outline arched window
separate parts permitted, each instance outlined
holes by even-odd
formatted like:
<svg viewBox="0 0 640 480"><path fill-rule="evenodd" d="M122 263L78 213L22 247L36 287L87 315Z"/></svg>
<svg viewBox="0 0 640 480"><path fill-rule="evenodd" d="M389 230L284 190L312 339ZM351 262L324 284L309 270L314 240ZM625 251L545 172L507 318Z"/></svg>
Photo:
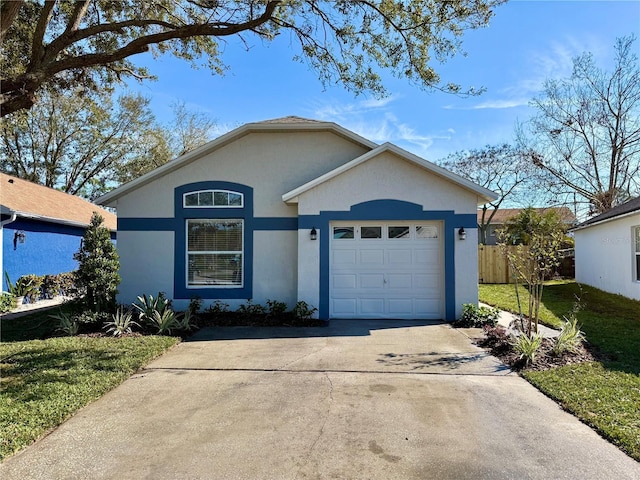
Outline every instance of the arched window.
<svg viewBox="0 0 640 480"><path fill-rule="evenodd" d="M183 208L243 208L244 204L244 197L242 193L226 190L199 190L201 191L188 192L183 194Z"/></svg>

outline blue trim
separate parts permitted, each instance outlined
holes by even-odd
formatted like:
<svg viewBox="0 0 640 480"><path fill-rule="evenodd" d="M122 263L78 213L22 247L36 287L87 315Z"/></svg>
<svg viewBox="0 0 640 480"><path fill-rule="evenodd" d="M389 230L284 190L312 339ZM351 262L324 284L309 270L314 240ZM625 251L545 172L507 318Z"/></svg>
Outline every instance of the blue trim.
<svg viewBox="0 0 640 480"><path fill-rule="evenodd" d="M172 218L149 218L132 217L128 218L117 218L117 231L174 231L176 228L176 219Z"/></svg>
<svg viewBox="0 0 640 480"><path fill-rule="evenodd" d="M188 184L175 188L174 195L174 204L175 220L173 226L175 243L174 248L174 299L188 299L194 296L209 299L252 299L253 275L253 231L255 230L253 212L253 188L245 185L230 182L218 181L205 181ZM243 287L235 288L187 288L186 283L186 220L197 218L237 218L244 219ZM240 208L236 207L228 208L219 207L209 208L183 208L183 193L207 189L221 189L238 192L244 194L244 207ZM158 226L165 222L157 222Z"/></svg>
<svg viewBox="0 0 640 480"><path fill-rule="evenodd" d="M298 217L256 217L254 220L254 230L283 231L291 230L293 231L298 230Z"/></svg>
<svg viewBox="0 0 640 480"><path fill-rule="evenodd" d="M320 260L319 319L329 319L329 241L330 237L329 225L333 221L348 220L359 221L374 220L387 221L394 220L443 221L444 228L445 320L455 321L456 300L455 295L455 233L457 228L477 228L476 214L457 214L452 210L438 211L426 211L418 204L396 200L377 200L366 202L352 206L349 211L322 211L317 215L300 215L298 224L300 229L309 229L315 227L320 229Z"/></svg>
<svg viewBox="0 0 640 480"><path fill-rule="evenodd" d="M130 217L128 218L118 218L118 231L176 231L178 223L177 218L156 218ZM254 217L253 222L253 226L254 230L265 231L294 231L298 230L298 217ZM243 209L234 208L234 212L229 212L224 210L217 206L214 212L203 215L196 214L192 215L190 213L189 218L239 218L238 213ZM217 212L219 214L214 217L210 216ZM197 209L202 211L202 206Z"/></svg>

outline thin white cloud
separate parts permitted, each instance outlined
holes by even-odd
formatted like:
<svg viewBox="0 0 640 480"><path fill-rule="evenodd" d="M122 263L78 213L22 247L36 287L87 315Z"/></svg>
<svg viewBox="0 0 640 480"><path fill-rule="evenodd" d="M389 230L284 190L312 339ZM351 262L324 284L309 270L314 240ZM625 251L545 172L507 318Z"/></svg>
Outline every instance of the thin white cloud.
<svg viewBox="0 0 640 480"><path fill-rule="evenodd" d="M415 126L401 122L391 110L391 105L396 98L390 97L379 101L364 100L360 102L322 105L316 106L313 112L314 117L335 122L356 133L377 143L391 142L418 155L425 156L428 150L437 139L449 139L456 132L452 129L445 129L441 132L433 133L420 132Z"/></svg>
<svg viewBox="0 0 640 480"><path fill-rule="evenodd" d="M442 107L446 109L474 110L489 109L506 109L523 107L528 105L530 100L540 93L547 79L569 77L572 72L574 58L586 52L591 52L596 60L603 59L602 63L612 54L604 48L606 42L595 37L577 38L567 35L562 40L550 42L524 54L527 59L523 70L516 73L516 81L498 91L499 96L489 99L484 98L479 103L462 105L450 104ZM610 45L610 51L614 50Z"/></svg>

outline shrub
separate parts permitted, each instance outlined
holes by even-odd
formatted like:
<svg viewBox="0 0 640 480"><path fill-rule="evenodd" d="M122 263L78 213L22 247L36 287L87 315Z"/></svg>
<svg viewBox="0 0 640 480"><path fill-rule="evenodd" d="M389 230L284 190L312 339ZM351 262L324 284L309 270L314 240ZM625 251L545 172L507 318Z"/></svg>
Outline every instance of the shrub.
<svg viewBox="0 0 640 480"><path fill-rule="evenodd" d="M194 296L190 298L190 302L188 306L188 311L193 315L197 314L201 309L203 304L203 302L202 298L197 296Z"/></svg>
<svg viewBox="0 0 640 480"><path fill-rule="evenodd" d="M542 344L542 335L538 333L533 333L529 335L522 333L513 339L512 340L512 345L515 351L519 354L519 358L524 361L526 366L533 363Z"/></svg>
<svg viewBox="0 0 640 480"><path fill-rule="evenodd" d="M558 336L554 340L552 349L554 354L559 356L565 352L576 353L585 338L583 333L580 328L575 311L572 311L568 318L564 316L564 324Z"/></svg>
<svg viewBox="0 0 640 480"><path fill-rule="evenodd" d="M251 303L253 302L250 298L245 304L240 305L237 311L240 315L246 318L250 318L252 317L265 315L267 311L263 305Z"/></svg>
<svg viewBox="0 0 640 480"><path fill-rule="evenodd" d="M164 292L159 292L155 299L152 294L148 296L145 294L137 297L137 302L132 303L132 306L138 313L140 319L144 321L150 320L151 322L153 316L156 312L161 315L171 307L171 301L166 298Z"/></svg>
<svg viewBox="0 0 640 480"><path fill-rule="evenodd" d="M304 301L298 301L294 307L293 313L297 319L303 320L307 320L311 319L314 314L317 310L317 308L311 306Z"/></svg>
<svg viewBox="0 0 640 480"><path fill-rule="evenodd" d="M76 275L76 285L84 295L84 301L89 308L96 311L106 310L112 312L115 308L115 299L118 284L120 283L118 255L110 235L110 231L102 225L104 219L95 211L92 216L90 224L87 228L83 237L79 251L74 255L74 259L80 263Z"/></svg>
<svg viewBox="0 0 640 480"><path fill-rule="evenodd" d="M468 327L483 328L486 326L495 327L497 324L500 312L497 308L483 306L479 307L473 304L463 304L463 313L460 319L454 324L459 327Z"/></svg>
<svg viewBox="0 0 640 480"><path fill-rule="evenodd" d="M124 311L124 307L120 307L112 317L112 319L104 324L104 328L108 334L111 334L116 337L126 334L131 334L134 326L139 326L139 324L133 320L133 314L130 310Z"/></svg>
<svg viewBox="0 0 640 480"><path fill-rule="evenodd" d="M230 308L229 304L225 303L220 300L215 300L206 310L206 312L216 316L229 313L230 312Z"/></svg>
<svg viewBox="0 0 640 480"><path fill-rule="evenodd" d="M79 328L83 329L84 331L91 330L98 330L99 326L110 320L111 316L108 312L97 312L90 310L83 310L73 316L74 321L78 324Z"/></svg>
<svg viewBox="0 0 640 480"><path fill-rule="evenodd" d="M81 289L76 285L76 272L67 272L56 275L56 280L58 283L59 289L58 294L71 297L78 296Z"/></svg>
<svg viewBox="0 0 640 480"><path fill-rule="evenodd" d="M146 317L146 322L154 331L154 333L162 335L170 335L172 330L179 329L179 323L175 312L168 308L161 312L157 310L152 313L151 317Z"/></svg>
<svg viewBox="0 0 640 480"><path fill-rule="evenodd" d="M0 313L6 313L11 311L14 307L15 301L15 297L11 293L5 292L0 293Z"/></svg>
<svg viewBox="0 0 640 480"><path fill-rule="evenodd" d="M285 302L281 302L274 300L269 300L268 298L267 302L267 311L268 309L267 315L273 318L278 317L282 317L286 313L287 309L287 305Z"/></svg>
<svg viewBox="0 0 640 480"><path fill-rule="evenodd" d="M40 299L42 294L41 289L44 280L43 276L34 275L33 274L23 276L19 280L25 281L29 285L28 292L25 297L29 303L35 303Z"/></svg>
<svg viewBox="0 0 640 480"><path fill-rule="evenodd" d="M190 309L188 309L184 312L176 315L175 328L182 331L188 332L192 330L196 326L195 321L195 317Z"/></svg>
<svg viewBox="0 0 640 480"><path fill-rule="evenodd" d="M60 311L58 314L48 315L59 322L56 330L68 336L73 336L77 334L79 330L79 324L71 314Z"/></svg>

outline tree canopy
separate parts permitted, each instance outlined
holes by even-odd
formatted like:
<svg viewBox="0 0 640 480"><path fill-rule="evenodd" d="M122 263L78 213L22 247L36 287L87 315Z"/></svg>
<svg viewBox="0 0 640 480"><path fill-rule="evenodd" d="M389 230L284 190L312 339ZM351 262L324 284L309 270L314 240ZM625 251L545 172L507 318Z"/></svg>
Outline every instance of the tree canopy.
<svg viewBox="0 0 640 480"><path fill-rule="evenodd" d="M144 1L128 0L113 2L88 0L2 1L0 8L0 38L4 47L0 62L2 74L1 112L3 116L32 106L36 100L36 93L45 85L66 89L82 84L86 87L109 84L125 77L148 78L150 73L132 63L131 56L149 51L155 55L170 54L196 64L203 61L215 72L220 73L226 68L221 57L221 42L234 35L249 45L253 38L268 42L278 34L289 33L297 49L294 59L309 63L324 84L339 83L356 93L369 91L381 97L386 93L378 70L387 69L422 86L459 94L478 93L473 87L464 89L459 84L443 82L433 66L433 62L443 62L459 52L464 31L487 26L495 7L507 0L352 0L148 0Z"/></svg>
<svg viewBox="0 0 640 480"><path fill-rule="evenodd" d="M501 144L497 145L488 145L483 148L455 152L439 162L441 166L477 184L494 191L500 195L497 200L483 205L481 219L478 223L480 242L486 245L488 229L491 222L497 211L505 201L509 203L517 202L525 195L527 204L531 202L534 195L525 187L533 181L531 164L519 150L508 144Z"/></svg>
<svg viewBox="0 0 640 480"><path fill-rule="evenodd" d="M149 100L139 95L124 94L114 101L109 92L91 91L82 87L76 87L70 91L60 92L45 89L38 94L40 98L33 108L17 112L5 118L0 125L0 171L73 194L92 199L155 168L209 140L214 122L203 114L188 111L183 104L173 105L175 119L167 126L159 125L149 107Z"/></svg>
<svg viewBox="0 0 640 480"><path fill-rule="evenodd" d="M577 202L587 203L591 214L601 213L640 193L640 68L633 48L635 37L618 38L615 48L615 63L612 72L598 67L591 53L586 53L573 60L573 73L569 78L547 80L541 94L531 102L536 112L530 121L522 125L519 134L522 147L534 165L546 174L547 185L558 196L575 195Z"/></svg>

